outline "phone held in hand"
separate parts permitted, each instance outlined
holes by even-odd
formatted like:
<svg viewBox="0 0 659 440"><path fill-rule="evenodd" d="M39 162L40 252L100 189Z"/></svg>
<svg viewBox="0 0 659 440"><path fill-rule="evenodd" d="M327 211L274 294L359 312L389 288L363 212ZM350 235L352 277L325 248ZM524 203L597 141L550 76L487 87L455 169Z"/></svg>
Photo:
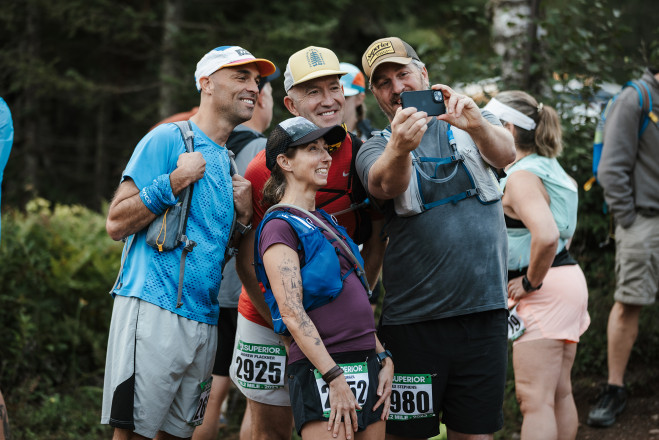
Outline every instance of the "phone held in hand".
<svg viewBox="0 0 659 440"><path fill-rule="evenodd" d="M408 91L402 92L400 96L402 105L403 108L414 107L419 111L424 111L430 116L437 116L446 113L446 109L443 96L441 90L423 90L421 91Z"/></svg>

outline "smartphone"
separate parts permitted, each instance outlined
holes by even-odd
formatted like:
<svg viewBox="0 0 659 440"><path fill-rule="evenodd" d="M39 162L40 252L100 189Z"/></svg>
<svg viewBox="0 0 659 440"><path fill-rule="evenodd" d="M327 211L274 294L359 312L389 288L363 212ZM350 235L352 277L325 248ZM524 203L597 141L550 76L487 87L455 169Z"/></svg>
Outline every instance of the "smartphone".
<svg viewBox="0 0 659 440"><path fill-rule="evenodd" d="M414 107L419 111L425 111L430 116L436 116L446 113L446 109L443 96L441 90L424 90L420 91L406 91L401 93L401 102L403 108Z"/></svg>

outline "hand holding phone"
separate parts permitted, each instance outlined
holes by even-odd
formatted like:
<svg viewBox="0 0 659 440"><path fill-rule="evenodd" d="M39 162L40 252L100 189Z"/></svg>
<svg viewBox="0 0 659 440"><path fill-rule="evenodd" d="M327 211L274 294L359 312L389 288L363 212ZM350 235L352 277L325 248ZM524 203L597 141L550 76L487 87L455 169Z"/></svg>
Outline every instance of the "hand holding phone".
<svg viewBox="0 0 659 440"><path fill-rule="evenodd" d="M408 91L402 92L400 96L402 105L403 108L414 107L419 111L424 111L430 116L437 116L446 113L446 109L443 95L441 90L423 90L421 91Z"/></svg>

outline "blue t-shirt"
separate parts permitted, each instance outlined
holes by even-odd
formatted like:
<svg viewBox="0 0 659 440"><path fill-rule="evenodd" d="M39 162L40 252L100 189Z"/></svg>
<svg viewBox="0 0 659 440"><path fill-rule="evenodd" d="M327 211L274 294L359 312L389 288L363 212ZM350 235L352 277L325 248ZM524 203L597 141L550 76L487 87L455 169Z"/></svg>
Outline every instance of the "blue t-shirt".
<svg viewBox="0 0 659 440"><path fill-rule="evenodd" d="M194 184L186 231L186 235L198 244L185 260L185 274L182 295L183 307L176 308L180 261L183 245L172 251L160 252L146 244L146 229L128 238L134 241L126 258L120 287L114 289L113 294L138 298L195 321L216 325L218 320L219 307L217 298L222 276L221 269L233 215L233 193L227 149L218 145L206 136L193 122L194 140L195 152L201 152L206 162L205 176ZM123 174L122 180L129 176L140 190L160 175L170 173L175 169L179 155L185 152L185 146L179 130L174 124L162 124L147 134L137 146Z"/></svg>

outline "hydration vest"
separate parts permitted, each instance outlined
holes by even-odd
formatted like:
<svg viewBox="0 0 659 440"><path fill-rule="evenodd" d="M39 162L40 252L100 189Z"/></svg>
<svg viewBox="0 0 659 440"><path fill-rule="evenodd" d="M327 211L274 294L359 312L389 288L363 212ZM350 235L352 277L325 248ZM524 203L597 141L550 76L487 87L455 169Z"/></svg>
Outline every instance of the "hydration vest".
<svg viewBox="0 0 659 440"><path fill-rule="evenodd" d="M274 210L267 213L257 228L254 255L256 276L271 314L275 333L290 335L282 318L264 267L263 261L259 251L259 247L261 232L265 224L272 219L283 219L293 228L299 239L298 250L304 250L304 260L301 264L301 273L303 293L303 306L306 311L310 311L329 303L339 295L343 288L343 281L356 269L355 265L342 276L339 258L340 252L323 233L322 229L313 224L310 219L295 215L288 211ZM322 210L317 211L337 230L338 234L348 246L363 268L363 262L357 246L349 237L345 228L341 226L328 214ZM364 282L364 275L358 273L359 278Z"/></svg>
<svg viewBox="0 0 659 440"><path fill-rule="evenodd" d="M415 150L411 152L413 171L406 191L394 199L394 208L397 215L403 217L416 215L440 205L450 203L454 204L471 197L475 197L483 204L490 204L499 201L503 194L500 188L498 178L491 166L485 162L471 137L464 131L449 125L447 132L448 139L452 154L447 157L420 157ZM455 177L460 167L466 172L470 182L470 186L462 191L447 197L436 200L429 200L421 191L423 181L438 184L446 183ZM445 177L440 178L437 174L438 167L454 165L453 170ZM435 172L431 175L424 171L421 166L424 163L434 164ZM390 129L386 129L379 134L389 141L391 134Z"/></svg>

